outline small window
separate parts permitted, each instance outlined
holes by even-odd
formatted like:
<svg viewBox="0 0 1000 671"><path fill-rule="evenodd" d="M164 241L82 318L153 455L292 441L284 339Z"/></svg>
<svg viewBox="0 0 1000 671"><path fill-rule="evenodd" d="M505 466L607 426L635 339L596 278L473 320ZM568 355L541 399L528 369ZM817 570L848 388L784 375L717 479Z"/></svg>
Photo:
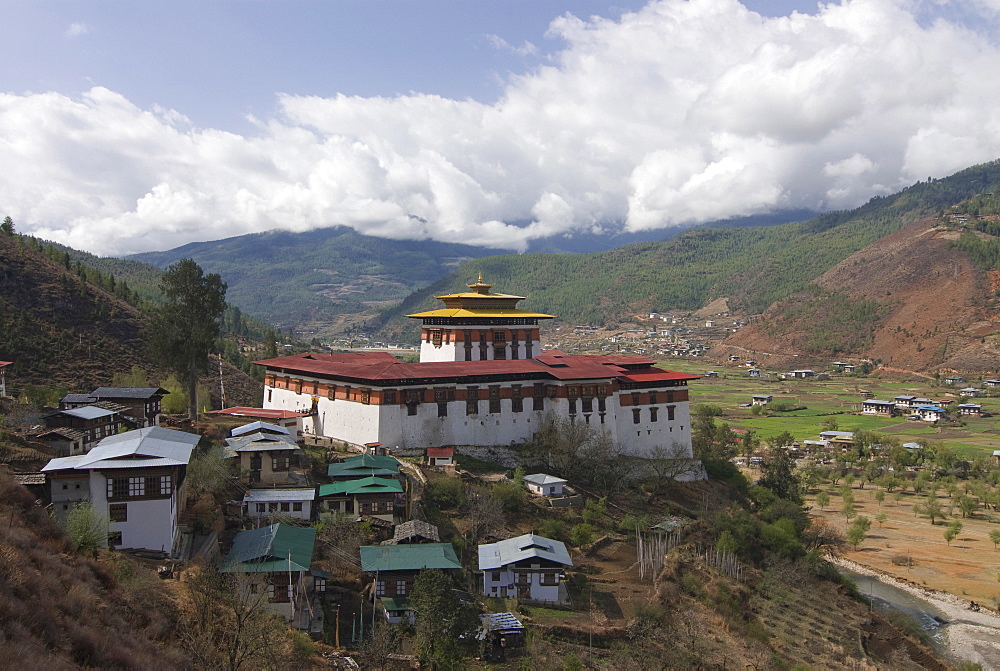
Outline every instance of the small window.
<svg viewBox="0 0 1000 671"><path fill-rule="evenodd" d="M638 408L633 408L632 413L633 411L633 424L639 424L641 420L641 410Z"/></svg>
<svg viewBox="0 0 1000 671"><path fill-rule="evenodd" d="M109 504L109 522L127 522L127 504L123 503Z"/></svg>
<svg viewBox="0 0 1000 671"><path fill-rule="evenodd" d="M290 503L288 502L282 502L281 505L281 511L284 512L290 512Z"/></svg>
<svg viewBox="0 0 1000 671"><path fill-rule="evenodd" d="M117 547L123 544L122 532L120 531L108 533L108 542L109 546L113 547Z"/></svg>
<svg viewBox="0 0 1000 671"><path fill-rule="evenodd" d="M397 580L396 583L396 595L401 596L406 595L407 591L407 584L405 580Z"/></svg>
<svg viewBox="0 0 1000 671"><path fill-rule="evenodd" d="M384 391L384 399L383 403L387 405L397 404L397 395L396 390L389 389Z"/></svg>
<svg viewBox="0 0 1000 671"><path fill-rule="evenodd" d="M438 417L447 417L447 402L440 401L437 403L438 409Z"/></svg>
<svg viewBox="0 0 1000 671"><path fill-rule="evenodd" d="M668 421L673 421L675 418L675 406L667 406L667 417Z"/></svg>
<svg viewBox="0 0 1000 671"><path fill-rule="evenodd" d="M658 422L658 407L650 407L650 422Z"/></svg>

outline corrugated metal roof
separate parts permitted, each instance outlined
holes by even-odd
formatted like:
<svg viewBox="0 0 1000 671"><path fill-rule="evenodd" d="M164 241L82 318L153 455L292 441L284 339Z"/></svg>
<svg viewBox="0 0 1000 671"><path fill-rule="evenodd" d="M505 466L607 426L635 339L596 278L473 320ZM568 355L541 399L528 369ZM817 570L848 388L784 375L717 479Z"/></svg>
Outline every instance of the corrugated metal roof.
<svg viewBox="0 0 1000 671"><path fill-rule="evenodd" d="M114 411L93 406L84 406L79 408L69 409L60 411L62 414L89 420L112 416L119 413Z"/></svg>
<svg viewBox="0 0 1000 671"><path fill-rule="evenodd" d="M378 571L393 571L431 569L462 569L451 543L432 543L428 544L365 546L359 548L363 571L370 573Z"/></svg>
<svg viewBox="0 0 1000 671"><path fill-rule="evenodd" d="M563 484L567 483L567 480L546 474L532 474L524 477L524 481L527 482L538 485Z"/></svg>
<svg viewBox="0 0 1000 671"><path fill-rule="evenodd" d="M288 570L308 572L312 559L317 529L295 527L282 524L274 524L269 526L241 532L235 536L222 570L228 572L242 571L247 572L270 572Z"/></svg>
<svg viewBox="0 0 1000 671"><path fill-rule="evenodd" d="M49 471L64 468L86 469L137 468L160 466L186 465L194 448L201 439L198 435L161 427L150 427L142 429L114 435L104 439L87 454L51 460L42 471Z"/></svg>
<svg viewBox="0 0 1000 671"><path fill-rule="evenodd" d="M376 477L367 477L359 479L321 485L319 489L319 496L342 495L351 495L369 493L402 493L403 489L398 480Z"/></svg>
<svg viewBox="0 0 1000 671"><path fill-rule="evenodd" d="M244 503L265 502L290 501L311 501L315 499L316 493L315 489L311 488L296 488L292 489L253 489L248 491L243 498Z"/></svg>
<svg viewBox="0 0 1000 671"><path fill-rule="evenodd" d="M101 398L115 399L116 398L141 399L148 399L154 396L169 394L168 390L159 387L145 388L100 387L91 392L91 395Z"/></svg>
<svg viewBox="0 0 1000 671"><path fill-rule="evenodd" d="M238 436L226 439L227 445L235 452L263 451L272 450L298 450L299 448L294 439L286 435L257 432L252 434Z"/></svg>
<svg viewBox="0 0 1000 671"><path fill-rule="evenodd" d="M268 419L287 419L308 416L310 412L304 411L295 411L275 409L265 409L259 408L238 406L209 412L209 414L215 414L242 417L252 417Z"/></svg>
<svg viewBox="0 0 1000 671"><path fill-rule="evenodd" d="M568 566L574 565L563 542L531 534L527 534L513 538L504 540L491 544L479 545L478 549L479 565L479 570L488 570L497 569L524 559L535 558L545 559Z"/></svg>
<svg viewBox="0 0 1000 671"><path fill-rule="evenodd" d="M60 399L60 403L93 403L98 401L97 397L87 394L68 394Z"/></svg>
<svg viewBox="0 0 1000 671"><path fill-rule="evenodd" d="M399 462L393 457L366 454L348 458L341 462L328 464L328 477L358 477L378 475L392 477L396 476L399 471Z"/></svg>
<svg viewBox="0 0 1000 671"><path fill-rule="evenodd" d="M261 421L257 421L232 429L230 435L233 437L241 436L249 433L262 432L268 432L289 435L288 429L277 425Z"/></svg>

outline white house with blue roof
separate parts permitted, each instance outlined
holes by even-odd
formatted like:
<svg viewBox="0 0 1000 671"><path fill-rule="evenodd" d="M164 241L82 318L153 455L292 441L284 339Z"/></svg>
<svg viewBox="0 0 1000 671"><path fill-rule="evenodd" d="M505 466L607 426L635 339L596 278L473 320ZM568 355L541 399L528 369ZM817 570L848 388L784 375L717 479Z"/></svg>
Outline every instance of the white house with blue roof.
<svg viewBox="0 0 1000 671"><path fill-rule="evenodd" d="M533 534L526 534L514 538L502 540L496 543L480 545L478 549L479 568L483 576L483 595L492 597L525 599L546 602L559 602L563 600L560 595L560 584L564 576L564 568L574 566L564 543Z"/></svg>
<svg viewBox="0 0 1000 671"><path fill-rule="evenodd" d="M184 506L185 473L193 450L201 436L160 427L151 427L107 437L86 454L53 459L42 469L49 481L54 513L58 520L64 521L75 503L90 502L96 513L107 518L109 533L108 544L121 549L142 549L174 554L178 539L178 517Z"/></svg>

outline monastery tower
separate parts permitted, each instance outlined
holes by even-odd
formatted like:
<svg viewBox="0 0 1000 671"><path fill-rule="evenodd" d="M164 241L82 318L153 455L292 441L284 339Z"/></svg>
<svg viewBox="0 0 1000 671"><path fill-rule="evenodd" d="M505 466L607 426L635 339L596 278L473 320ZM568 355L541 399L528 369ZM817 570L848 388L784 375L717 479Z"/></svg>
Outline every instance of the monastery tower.
<svg viewBox="0 0 1000 671"><path fill-rule="evenodd" d="M407 315L422 320L420 362L516 360L535 358L540 352L539 319L553 319L551 315L517 309L517 303L525 297L490 292L492 285L484 283L481 273L477 282L466 286L472 291L436 296L445 303L445 308Z"/></svg>

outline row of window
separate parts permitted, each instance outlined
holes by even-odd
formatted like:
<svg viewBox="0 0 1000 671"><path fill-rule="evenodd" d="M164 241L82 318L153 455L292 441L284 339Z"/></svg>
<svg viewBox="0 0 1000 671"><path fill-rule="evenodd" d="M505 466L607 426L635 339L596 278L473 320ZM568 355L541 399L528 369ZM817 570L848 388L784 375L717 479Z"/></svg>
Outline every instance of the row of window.
<svg viewBox="0 0 1000 671"><path fill-rule="evenodd" d="M659 407L649 407L650 422L658 422ZM641 408L632 408L633 418L633 422L638 425L641 421ZM667 414L667 420L672 422L675 418L675 406L666 406Z"/></svg>
<svg viewBox="0 0 1000 671"><path fill-rule="evenodd" d="M265 503L256 503L256 513L291 512L303 512L303 502L267 502Z"/></svg>
<svg viewBox="0 0 1000 671"><path fill-rule="evenodd" d="M408 592L408 582L405 580L398 580L394 582L395 591L394 596L405 596ZM386 596L388 581L378 581L376 584L376 596Z"/></svg>
<svg viewBox="0 0 1000 671"><path fill-rule="evenodd" d="M107 499L126 499L149 498L170 496L172 492L172 475L160 475L158 476L145 476L109 478L107 482Z"/></svg>

